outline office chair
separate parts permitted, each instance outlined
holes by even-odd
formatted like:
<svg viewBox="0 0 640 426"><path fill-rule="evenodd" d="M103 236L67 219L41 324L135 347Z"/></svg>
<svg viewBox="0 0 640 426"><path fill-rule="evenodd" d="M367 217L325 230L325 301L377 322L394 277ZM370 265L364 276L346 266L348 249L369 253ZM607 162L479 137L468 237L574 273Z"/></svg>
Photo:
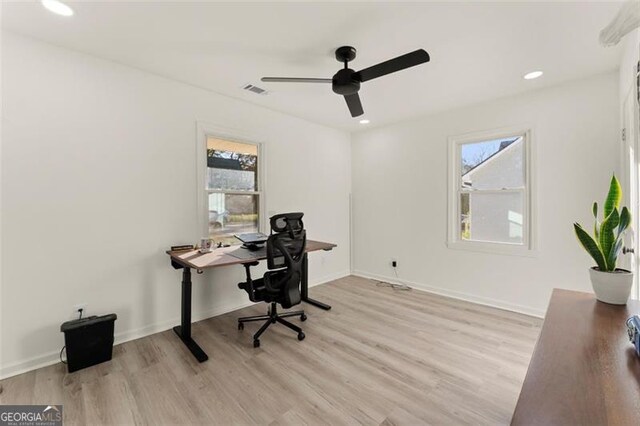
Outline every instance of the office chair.
<svg viewBox="0 0 640 426"><path fill-rule="evenodd" d="M253 280L250 271L251 266L256 266L259 262L252 262L244 265L246 270L246 282L239 283L238 287L246 291L251 301L256 302L262 301L271 304L266 315L238 318L238 329L243 331L245 322L266 321L253 337L253 346L256 348L260 346L259 336L271 325L277 322L289 328L298 333L297 339L302 341L305 337L302 329L284 319L288 317L300 316L301 322L307 319L303 310L294 312L278 313L277 303L286 309L301 303L301 295L300 290L303 260L306 246L306 233L302 220L303 213L286 213L270 217L271 233L266 244L268 270L261 279Z"/></svg>

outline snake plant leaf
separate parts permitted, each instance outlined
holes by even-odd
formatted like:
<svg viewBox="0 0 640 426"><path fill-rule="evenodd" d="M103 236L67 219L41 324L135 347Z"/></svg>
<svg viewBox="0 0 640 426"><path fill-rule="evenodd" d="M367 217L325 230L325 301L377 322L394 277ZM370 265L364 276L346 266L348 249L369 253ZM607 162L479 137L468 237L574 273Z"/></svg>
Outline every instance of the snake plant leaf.
<svg viewBox="0 0 640 426"><path fill-rule="evenodd" d="M622 210L620 214L620 219L618 227L618 235L620 235L624 233L629 226L631 222L631 215L629 211L625 205Z"/></svg>
<svg viewBox="0 0 640 426"><path fill-rule="evenodd" d="M598 245L594 239L582 228L580 224L574 222L574 229L577 237L579 241L584 248L587 252L594 260L601 271L606 271L606 262L604 257Z"/></svg>
<svg viewBox="0 0 640 426"><path fill-rule="evenodd" d="M620 238L618 238L615 243L612 247L610 252L607 258L607 267L609 271L615 271L617 259L619 255L622 248L623 240Z"/></svg>
<svg viewBox="0 0 640 426"><path fill-rule="evenodd" d="M599 234L600 222L599 222L597 217L598 207L598 203L594 201L593 205L592 210L594 217L594 234L596 242L600 241L599 240Z"/></svg>
<svg viewBox="0 0 640 426"><path fill-rule="evenodd" d="M616 237L614 231L619 224L620 218L617 208L614 208L612 212L607 216L600 226L599 245L602 253L608 256L610 252L612 247L615 243Z"/></svg>
<svg viewBox="0 0 640 426"><path fill-rule="evenodd" d="M614 173L612 177L608 194L604 204L604 216L605 218L610 215L614 208L619 208L622 196L622 191L621 186Z"/></svg>

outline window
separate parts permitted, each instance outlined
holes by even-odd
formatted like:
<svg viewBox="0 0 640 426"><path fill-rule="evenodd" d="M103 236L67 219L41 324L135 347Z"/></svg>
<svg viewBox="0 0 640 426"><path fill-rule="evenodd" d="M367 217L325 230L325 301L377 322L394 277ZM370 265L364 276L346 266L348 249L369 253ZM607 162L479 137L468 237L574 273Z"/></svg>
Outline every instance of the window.
<svg viewBox="0 0 640 426"><path fill-rule="evenodd" d="M470 135L451 139L450 143L449 226L448 246L452 248L463 248L505 253L524 254L533 250L533 241L531 229L532 218L530 132L524 130L518 131Z"/></svg>
<svg viewBox="0 0 640 426"><path fill-rule="evenodd" d="M260 174L261 169L260 154L260 148L258 144L233 141L206 135L206 200L208 236L216 242L220 242L234 244L239 242L233 235L260 231L260 208L262 201Z"/></svg>

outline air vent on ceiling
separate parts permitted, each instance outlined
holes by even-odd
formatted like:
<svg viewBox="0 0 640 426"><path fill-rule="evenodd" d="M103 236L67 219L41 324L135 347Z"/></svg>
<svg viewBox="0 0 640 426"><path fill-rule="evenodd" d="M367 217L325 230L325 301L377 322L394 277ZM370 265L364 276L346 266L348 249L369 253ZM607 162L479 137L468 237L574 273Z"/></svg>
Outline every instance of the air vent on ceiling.
<svg viewBox="0 0 640 426"><path fill-rule="evenodd" d="M243 89L260 95L264 95L268 94L267 90L261 88L257 86L251 84L247 84L243 86Z"/></svg>

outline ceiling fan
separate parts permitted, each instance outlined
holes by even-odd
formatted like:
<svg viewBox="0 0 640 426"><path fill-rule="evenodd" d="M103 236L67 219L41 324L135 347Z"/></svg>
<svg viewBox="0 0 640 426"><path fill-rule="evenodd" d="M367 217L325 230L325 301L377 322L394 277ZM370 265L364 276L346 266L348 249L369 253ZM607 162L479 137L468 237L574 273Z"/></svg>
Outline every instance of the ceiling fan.
<svg viewBox="0 0 640 426"><path fill-rule="evenodd" d="M348 67L348 63L356 58L356 48L349 46L344 46L339 48L335 52L335 56L338 61L344 63L344 68L340 70L331 78L298 78L276 77L263 77L260 81L267 82L321 83L331 83L334 92L344 97L352 117L357 117L363 114L364 112L358 93L361 83L395 72L427 62L430 60L429 54L422 48L364 69L356 72Z"/></svg>

